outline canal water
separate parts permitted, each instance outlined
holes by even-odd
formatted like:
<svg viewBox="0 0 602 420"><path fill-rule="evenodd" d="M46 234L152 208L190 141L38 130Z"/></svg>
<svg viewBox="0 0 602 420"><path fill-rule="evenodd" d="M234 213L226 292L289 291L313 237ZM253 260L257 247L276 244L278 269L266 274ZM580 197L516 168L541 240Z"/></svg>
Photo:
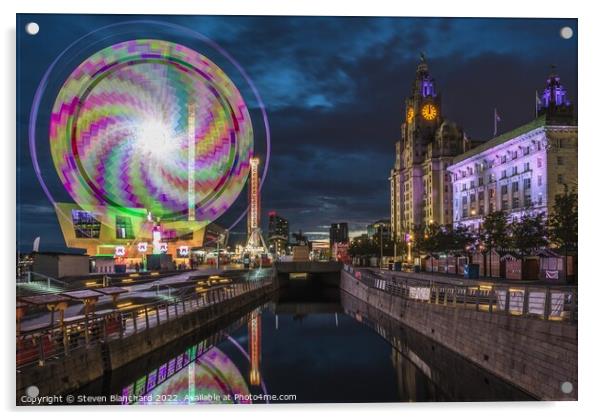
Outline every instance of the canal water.
<svg viewBox="0 0 602 420"><path fill-rule="evenodd" d="M337 288L317 286L310 278L291 282L291 286L234 321L208 332L200 332L133 363L79 390L74 395L86 396L87 404L146 404L151 405L225 403L243 403L266 404L283 403L392 402L530 400L530 396L483 370L462 357L409 329Z"/></svg>

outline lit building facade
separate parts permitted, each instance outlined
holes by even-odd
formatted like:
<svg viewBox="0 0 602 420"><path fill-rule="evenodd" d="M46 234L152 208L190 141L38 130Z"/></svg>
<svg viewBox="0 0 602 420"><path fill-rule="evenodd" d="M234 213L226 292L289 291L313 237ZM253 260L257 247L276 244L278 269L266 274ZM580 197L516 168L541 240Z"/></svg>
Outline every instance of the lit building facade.
<svg viewBox="0 0 602 420"><path fill-rule="evenodd" d="M287 253L287 248L289 241L289 225L288 220L278 215L275 211L269 212L268 231L268 245L270 253L278 255L283 255Z"/></svg>
<svg viewBox="0 0 602 420"><path fill-rule="evenodd" d="M401 140L396 143L395 165L390 174L390 194L391 228L394 240L400 241L417 229L431 223L436 223L444 225L452 223L452 183L446 168L453 163L453 158L469 149L470 144L461 128L456 124L445 119L441 107L441 94L437 91L435 81L430 75L426 61L423 56L417 68L416 75L409 97L405 101L405 117L401 127Z"/></svg>
<svg viewBox="0 0 602 420"><path fill-rule="evenodd" d="M564 193L565 187L577 190L577 164L578 132L573 110L558 76L553 74L548 78L546 88L538 99L538 117L529 123L494 138L455 158L448 170L453 182L453 211L454 225L463 224L477 231L486 215L499 210L507 212L510 218L519 217L526 211L549 213L553 207L555 195Z"/></svg>
<svg viewBox="0 0 602 420"><path fill-rule="evenodd" d="M116 264L122 264L128 266L138 265L142 267L149 255L163 254L170 255L176 265L181 264L188 265L192 248L204 246L215 241L216 237L225 230L214 223L194 222L186 220L170 220L154 221L148 216L127 215L117 214L113 215L113 223L102 223L94 211L84 210L75 203L57 203L55 207L60 227L67 247L72 248L84 249L87 255L91 257L110 257L114 259Z"/></svg>

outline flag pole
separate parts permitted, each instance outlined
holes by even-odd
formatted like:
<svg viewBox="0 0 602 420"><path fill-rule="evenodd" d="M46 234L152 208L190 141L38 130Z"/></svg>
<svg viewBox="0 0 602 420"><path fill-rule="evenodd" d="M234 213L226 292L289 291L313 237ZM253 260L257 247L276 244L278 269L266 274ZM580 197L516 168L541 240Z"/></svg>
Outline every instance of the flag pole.
<svg viewBox="0 0 602 420"><path fill-rule="evenodd" d="M494 110L494 131L493 136L495 137L497 134L497 111L495 107Z"/></svg>

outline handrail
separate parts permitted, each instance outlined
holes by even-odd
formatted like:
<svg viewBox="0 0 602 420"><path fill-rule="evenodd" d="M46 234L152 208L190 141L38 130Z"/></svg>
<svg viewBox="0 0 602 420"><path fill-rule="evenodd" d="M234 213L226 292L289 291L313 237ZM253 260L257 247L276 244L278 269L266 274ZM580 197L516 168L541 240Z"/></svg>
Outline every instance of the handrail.
<svg viewBox="0 0 602 420"><path fill-rule="evenodd" d="M430 304L442 305L485 312L532 318L547 321L576 323L578 316L578 289L574 286L564 286L499 283L476 283L461 285L433 280L428 281L401 275L394 275L390 278L379 275L373 272L357 271L347 265L344 269L365 285L408 300L412 300Z"/></svg>
<svg viewBox="0 0 602 420"><path fill-rule="evenodd" d="M72 350L84 347L89 348L110 341L124 338L158 326L170 320L180 318L185 315L208 307L213 312L215 305L259 289L272 283L272 276L263 276L252 281L221 285L199 292L192 297L159 302L136 306L119 308L106 312L81 316L76 319L50 326L41 327L31 331L22 332L17 335L16 362L18 369L33 365L43 366L47 360L68 356Z"/></svg>

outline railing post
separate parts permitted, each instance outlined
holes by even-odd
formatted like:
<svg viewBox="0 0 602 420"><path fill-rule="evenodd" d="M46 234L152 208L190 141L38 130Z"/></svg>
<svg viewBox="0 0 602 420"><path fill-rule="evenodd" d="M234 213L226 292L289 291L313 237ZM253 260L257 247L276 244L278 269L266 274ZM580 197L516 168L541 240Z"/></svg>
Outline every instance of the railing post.
<svg viewBox="0 0 602 420"><path fill-rule="evenodd" d="M466 309L467 307L467 300L468 290L468 286L464 286L464 291L463 304L463 308Z"/></svg>
<svg viewBox="0 0 602 420"><path fill-rule="evenodd" d="M145 306L145 316L146 328L148 331L149 327L149 321L148 308L149 307Z"/></svg>
<svg viewBox="0 0 602 420"><path fill-rule="evenodd" d="M511 295L510 287L506 287L505 306L505 312L506 314L510 314L510 293Z"/></svg>
<svg viewBox="0 0 602 420"><path fill-rule="evenodd" d="M457 286L454 285L453 288L453 307L456 307L457 303Z"/></svg>
<svg viewBox="0 0 602 420"><path fill-rule="evenodd" d="M523 303L522 316L527 316L529 312L529 288L527 287L525 287L523 295Z"/></svg>
<svg viewBox="0 0 602 420"><path fill-rule="evenodd" d="M166 313L166 318L168 322L170 319L169 310L170 302L169 302L165 305Z"/></svg>
<svg viewBox="0 0 602 420"><path fill-rule="evenodd" d="M38 362L39 366L44 366L45 362L44 346L43 344L44 340L43 335L40 335L39 340L38 352L39 354L39 360Z"/></svg>
<svg viewBox="0 0 602 420"><path fill-rule="evenodd" d="M443 305L446 306L447 306L448 298L448 290L447 286L445 286L444 291L444 300Z"/></svg>
<svg viewBox="0 0 602 420"><path fill-rule="evenodd" d="M551 310L551 301L550 303L551 298L551 294L550 287L546 287L545 297L544 308L544 320L549 320L549 318Z"/></svg>
<svg viewBox="0 0 602 420"><path fill-rule="evenodd" d="M480 285L477 286L476 295L476 311L479 311L480 297Z"/></svg>
<svg viewBox="0 0 602 420"><path fill-rule="evenodd" d="M160 325L160 320L159 309L159 305L156 305L155 307L156 313L157 325Z"/></svg>
<svg viewBox="0 0 602 420"><path fill-rule="evenodd" d="M138 329L137 328L137 311L133 311L135 312L132 312L133 319L134 333L137 333Z"/></svg>
<svg viewBox="0 0 602 420"><path fill-rule="evenodd" d="M435 285L435 302L433 303L438 304L439 304L439 289L438 285Z"/></svg>
<svg viewBox="0 0 602 420"><path fill-rule="evenodd" d="M492 313L493 311L492 307L494 291L495 286L492 286L488 293L489 293L488 302L489 309L489 313Z"/></svg>
<svg viewBox="0 0 602 420"><path fill-rule="evenodd" d="M570 322L575 322L577 319L577 312L576 314L577 308L577 288L573 288L571 294L571 301L570 318Z"/></svg>
<svg viewBox="0 0 602 420"><path fill-rule="evenodd" d="M178 306L177 302L178 301L174 302L175 316L177 318L179 317L178 310Z"/></svg>
<svg viewBox="0 0 602 420"><path fill-rule="evenodd" d="M107 316L103 317L102 327L103 331L103 338L106 343L107 337Z"/></svg>

